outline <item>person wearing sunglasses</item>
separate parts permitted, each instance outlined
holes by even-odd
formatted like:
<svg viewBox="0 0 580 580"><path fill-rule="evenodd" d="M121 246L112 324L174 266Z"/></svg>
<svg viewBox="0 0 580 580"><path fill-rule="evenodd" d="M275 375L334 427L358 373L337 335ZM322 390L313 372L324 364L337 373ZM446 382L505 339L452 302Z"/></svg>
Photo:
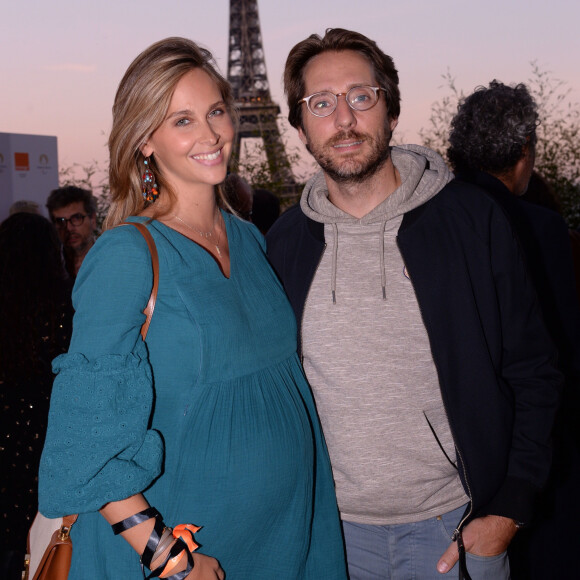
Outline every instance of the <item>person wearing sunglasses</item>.
<svg viewBox="0 0 580 580"><path fill-rule="evenodd" d="M68 186L52 190L46 204L51 220L55 225L63 246L67 271L71 277L75 278L86 255L95 242L95 232L97 228L96 219L96 213L97 209L96 200L91 191L74 186Z"/></svg>

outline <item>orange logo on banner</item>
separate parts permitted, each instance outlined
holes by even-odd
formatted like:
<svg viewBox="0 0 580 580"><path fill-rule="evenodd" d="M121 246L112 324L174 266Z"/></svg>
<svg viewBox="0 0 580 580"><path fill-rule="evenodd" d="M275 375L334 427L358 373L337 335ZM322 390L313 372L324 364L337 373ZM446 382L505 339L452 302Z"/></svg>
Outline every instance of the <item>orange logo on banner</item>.
<svg viewBox="0 0 580 580"><path fill-rule="evenodd" d="M29 155L28 153L14 153L15 171L30 171Z"/></svg>

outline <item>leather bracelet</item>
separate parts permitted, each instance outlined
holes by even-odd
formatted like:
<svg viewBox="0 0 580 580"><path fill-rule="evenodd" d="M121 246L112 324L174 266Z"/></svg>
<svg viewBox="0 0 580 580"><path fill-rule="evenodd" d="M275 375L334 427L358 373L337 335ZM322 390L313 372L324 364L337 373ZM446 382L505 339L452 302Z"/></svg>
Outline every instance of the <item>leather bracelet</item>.
<svg viewBox="0 0 580 580"><path fill-rule="evenodd" d="M153 562L165 552L175 541L175 539L172 533L172 529L167 526L164 530L153 556L152 561Z"/></svg>
<svg viewBox="0 0 580 580"><path fill-rule="evenodd" d="M140 559L142 564L151 570L151 565L163 534L166 528L164 522L160 519L156 518L154 527L148 540Z"/></svg>

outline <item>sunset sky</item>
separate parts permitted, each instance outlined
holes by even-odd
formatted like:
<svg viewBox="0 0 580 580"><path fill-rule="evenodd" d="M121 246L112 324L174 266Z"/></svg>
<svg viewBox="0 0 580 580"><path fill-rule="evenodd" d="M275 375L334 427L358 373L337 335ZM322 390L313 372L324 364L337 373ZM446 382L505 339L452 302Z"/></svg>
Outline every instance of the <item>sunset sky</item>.
<svg viewBox="0 0 580 580"><path fill-rule="evenodd" d="M467 92L495 78L507 83L527 81L531 75L531 60L570 86L572 102L580 101L580 2L569 0L488 0L484 2L460 0L411 0L395 2L384 0L259 0L259 6L267 68L272 95L286 113L281 84L284 61L292 45L314 32L322 34L327 27L342 27L357 30L376 40L381 48L393 57L401 78L402 110L397 133L398 142L418 142L417 130L427 126L431 104L446 94L442 76L449 70L459 88ZM111 121L111 106L118 83L131 60L151 43L168 36L188 36L212 51L223 73L227 73L229 1L223 0L185 2L174 0L101 0L93 3L80 0L3 2L0 16L1 59L0 132L57 135L60 167L107 161L106 143Z"/></svg>

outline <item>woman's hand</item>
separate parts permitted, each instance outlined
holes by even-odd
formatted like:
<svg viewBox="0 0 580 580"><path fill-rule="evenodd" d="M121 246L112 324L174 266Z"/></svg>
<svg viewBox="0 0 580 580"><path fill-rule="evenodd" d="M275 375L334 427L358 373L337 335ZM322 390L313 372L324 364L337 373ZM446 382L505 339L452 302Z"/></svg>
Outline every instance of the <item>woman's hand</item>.
<svg viewBox="0 0 580 580"><path fill-rule="evenodd" d="M193 553L194 563L194 567L190 574L186 578L186 580L225 580L225 573L222 569L218 561L214 558L206 555Z"/></svg>
<svg viewBox="0 0 580 580"><path fill-rule="evenodd" d="M100 511L110 524L118 522L150 506L140 493L127 499L106 504ZM201 554L193 553L194 567L185 580L224 580L225 574L219 563L215 558ZM141 555L153 530L155 520L152 518L125 531L121 534L133 547ZM169 551L170 545L164 553L159 555L153 563L153 569L162 564ZM183 557L183 561L171 573L174 574L185 569L188 560Z"/></svg>

